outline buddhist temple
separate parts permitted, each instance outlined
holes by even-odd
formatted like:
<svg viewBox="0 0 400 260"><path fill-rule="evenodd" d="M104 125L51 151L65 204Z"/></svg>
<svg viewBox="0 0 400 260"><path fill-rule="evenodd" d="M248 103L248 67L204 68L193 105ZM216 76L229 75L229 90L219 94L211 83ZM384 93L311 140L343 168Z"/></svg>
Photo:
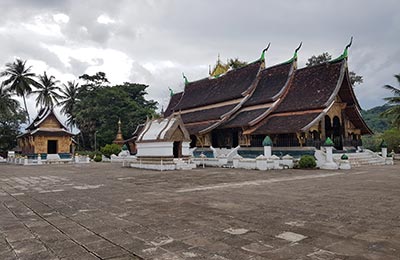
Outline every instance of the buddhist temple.
<svg viewBox="0 0 400 260"><path fill-rule="evenodd" d="M29 154L70 154L72 151L73 141L72 137L73 135L61 121L57 117L53 109L47 108L42 108L37 116L30 125L26 128L25 133L17 137L18 145L22 149L22 154L28 155Z"/></svg>
<svg viewBox="0 0 400 260"><path fill-rule="evenodd" d="M184 91L173 95L165 112L164 116L180 115L191 137L191 147L210 147L260 147L266 135L270 136L275 147L319 147L329 136L333 141L336 149L341 150L345 147L356 147L361 145L361 135L372 133L361 116L359 104L355 96L349 76L347 51L351 44L349 44L339 58L314 66L298 68L297 63L297 53L301 45L296 50L293 56L289 60L276 65L268 66L266 56L267 47L259 59L240 68L227 70L217 77L209 77L191 82L186 82Z"/></svg>

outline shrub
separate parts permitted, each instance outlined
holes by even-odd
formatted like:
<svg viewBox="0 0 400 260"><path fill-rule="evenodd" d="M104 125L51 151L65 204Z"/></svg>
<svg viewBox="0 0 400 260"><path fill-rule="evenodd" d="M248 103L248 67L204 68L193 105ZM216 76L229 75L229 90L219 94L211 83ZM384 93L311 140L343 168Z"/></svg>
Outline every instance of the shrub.
<svg viewBox="0 0 400 260"><path fill-rule="evenodd" d="M94 158L93 160L96 162L101 162L102 160L102 156L99 154L97 154Z"/></svg>
<svg viewBox="0 0 400 260"><path fill-rule="evenodd" d="M302 168L315 168L316 166L316 162L314 157L309 155L303 155L300 160L299 163L299 167Z"/></svg>
<svg viewBox="0 0 400 260"><path fill-rule="evenodd" d="M121 150L120 146L116 144L108 144L106 145L100 149L101 153L108 158L110 158L112 154L118 155L118 154Z"/></svg>

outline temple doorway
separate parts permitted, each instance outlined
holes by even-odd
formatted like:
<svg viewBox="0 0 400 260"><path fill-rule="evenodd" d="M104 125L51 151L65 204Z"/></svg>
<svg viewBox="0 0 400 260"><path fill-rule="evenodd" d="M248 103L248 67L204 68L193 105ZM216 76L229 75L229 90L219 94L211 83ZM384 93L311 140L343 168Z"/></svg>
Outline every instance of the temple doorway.
<svg viewBox="0 0 400 260"><path fill-rule="evenodd" d="M48 140L47 149L47 153L50 154L56 154L57 152L57 140Z"/></svg>
<svg viewBox="0 0 400 260"><path fill-rule="evenodd" d="M332 133L333 137L334 147L339 150L341 150L343 149L342 136L342 129L339 117L335 116L333 119Z"/></svg>
<svg viewBox="0 0 400 260"><path fill-rule="evenodd" d="M173 142L173 157L176 158L181 158L182 156L182 142L178 141L174 141L176 142Z"/></svg>

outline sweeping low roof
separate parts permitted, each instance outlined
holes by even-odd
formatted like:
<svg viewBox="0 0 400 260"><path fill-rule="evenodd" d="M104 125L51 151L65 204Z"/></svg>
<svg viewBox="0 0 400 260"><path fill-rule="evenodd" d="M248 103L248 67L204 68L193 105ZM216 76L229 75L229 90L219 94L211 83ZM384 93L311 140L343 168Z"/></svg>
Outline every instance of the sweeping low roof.
<svg viewBox="0 0 400 260"><path fill-rule="evenodd" d="M186 84L184 91L172 96L164 115L180 114L185 125L191 134L203 134L217 128L242 128L247 134L285 133L294 133L300 131L306 131L312 122L321 117L333 103L337 97L349 106L345 111L346 115L363 134L372 133L360 115L360 108L349 79L347 56L343 55L333 61L313 66L297 69L297 62L295 57L287 62L265 68L265 63L261 60L251 63L241 68L232 70L217 78L207 78Z"/></svg>

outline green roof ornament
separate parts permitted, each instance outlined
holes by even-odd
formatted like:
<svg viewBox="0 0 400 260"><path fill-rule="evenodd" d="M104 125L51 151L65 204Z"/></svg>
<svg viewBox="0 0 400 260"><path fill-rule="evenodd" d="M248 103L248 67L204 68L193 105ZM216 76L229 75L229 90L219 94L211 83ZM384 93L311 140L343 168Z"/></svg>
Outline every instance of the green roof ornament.
<svg viewBox="0 0 400 260"><path fill-rule="evenodd" d="M348 55L348 48L350 48L352 44L353 38L353 36L351 36L351 40L350 40L349 44L347 44L342 54L337 58L333 60L331 60L331 63L334 62L344 59L347 59Z"/></svg>
<svg viewBox="0 0 400 260"><path fill-rule="evenodd" d="M183 72L182 74L184 81L185 85L189 84L189 82L187 78L184 74Z"/></svg>
<svg viewBox="0 0 400 260"><path fill-rule="evenodd" d="M302 46L302 42L300 42L299 46L296 48L292 58L290 59L286 62L284 62L284 64L288 63L292 63L293 61L297 61L298 55L299 54L297 54L300 49Z"/></svg>
<svg viewBox="0 0 400 260"><path fill-rule="evenodd" d="M264 139L262 143L263 146L273 146L273 143L270 137L267 135Z"/></svg>
<svg viewBox="0 0 400 260"><path fill-rule="evenodd" d="M168 88L170 93L170 97L172 97L174 94L173 90L169 87Z"/></svg>
<svg viewBox="0 0 400 260"><path fill-rule="evenodd" d="M344 153L341 157L342 160L348 160L348 156L345 154Z"/></svg>
<svg viewBox="0 0 400 260"><path fill-rule="evenodd" d="M328 137L325 141L324 146L334 146L334 144L330 137Z"/></svg>
<svg viewBox="0 0 400 260"><path fill-rule="evenodd" d="M271 44L270 42L267 47L263 50L261 56L259 60L261 61L265 61L265 54L266 52L269 48Z"/></svg>
<svg viewBox="0 0 400 260"><path fill-rule="evenodd" d="M125 144L124 144L121 149L123 150L121 151L127 151L128 149L127 145Z"/></svg>
<svg viewBox="0 0 400 260"><path fill-rule="evenodd" d="M380 148L387 148L387 144L383 138L382 141L380 144Z"/></svg>

